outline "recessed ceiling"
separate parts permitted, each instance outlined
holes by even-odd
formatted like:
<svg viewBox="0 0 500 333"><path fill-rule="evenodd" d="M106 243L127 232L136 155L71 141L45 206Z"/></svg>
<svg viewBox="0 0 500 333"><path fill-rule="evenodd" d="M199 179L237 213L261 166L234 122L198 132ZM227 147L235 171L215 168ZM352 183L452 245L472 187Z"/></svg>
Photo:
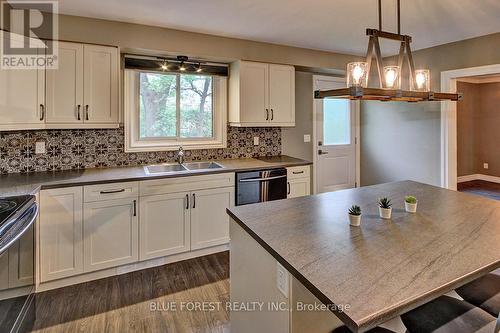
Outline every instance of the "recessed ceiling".
<svg viewBox="0 0 500 333"><path fill-rule="evenodd" d="M59 13L166 27L176 29L315 49L361 55L366 52L367 40L365 28L378 28L377 0L139 0L59 0ZM474 37L500 32L500 0L401 0L401 9L402 33L412 35L413 39L412 48L415 50ZM396 0L383 0L384 30L396 31ZM384 56L397 53L398 45L382 44Z"/></svg>

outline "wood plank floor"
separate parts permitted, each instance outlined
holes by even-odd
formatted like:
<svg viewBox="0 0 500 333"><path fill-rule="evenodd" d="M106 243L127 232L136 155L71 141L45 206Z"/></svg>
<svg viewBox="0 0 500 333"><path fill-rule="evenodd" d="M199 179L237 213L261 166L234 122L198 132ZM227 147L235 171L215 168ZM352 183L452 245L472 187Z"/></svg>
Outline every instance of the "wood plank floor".
<svg viewBox="0 0 500 333"><path fill-rule="evenodd" d="M460 191L482 196L487 197L491 199L500 200L500 184L481 180L473 180L475 181L470 181L457 184L457 189Z"/></svg>
<svg viewBox="0 0 500 333"><path fill-rule="evenodd" d="M36 314L37 318L32 331L41 333L70 332L157 332L188 333L229 332L229 315L223 306L213 311L189 311L180 309L181 304L190 305L182 302L219 302L224 303L229 301L229 252L224 252L212 255L90 282L41 293L37 295ZM167 309L171 301L176 303L177 311ZM155 304L163 307L162 311L151 311Z"/></svg>

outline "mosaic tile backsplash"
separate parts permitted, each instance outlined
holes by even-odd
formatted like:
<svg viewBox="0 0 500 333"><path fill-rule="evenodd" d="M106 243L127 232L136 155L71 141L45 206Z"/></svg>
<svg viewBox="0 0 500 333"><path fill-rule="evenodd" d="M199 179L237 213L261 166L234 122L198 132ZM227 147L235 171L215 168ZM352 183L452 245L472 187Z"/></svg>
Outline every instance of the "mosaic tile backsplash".
<svg viewBox="0 0 500 333"><path fill-rule="evenodd" d="M0 132L0 174L37 172L76 169L97 168L127 166L137 166L157 163L174 162L176 157L176 151L158 152L124 153L124 131L122 127L118 129L75 130L45 130L10 132ZM281 130L277 128L244 128L228 127L227 148L221 149L209 149L185 151L185 161L198 160L238 158L266 156L275 156L281 154ZM36 141L46 141L46 154L35 154L35 145ZM253 145L253 139L256 135L260 138L258 147Z"/></svg>

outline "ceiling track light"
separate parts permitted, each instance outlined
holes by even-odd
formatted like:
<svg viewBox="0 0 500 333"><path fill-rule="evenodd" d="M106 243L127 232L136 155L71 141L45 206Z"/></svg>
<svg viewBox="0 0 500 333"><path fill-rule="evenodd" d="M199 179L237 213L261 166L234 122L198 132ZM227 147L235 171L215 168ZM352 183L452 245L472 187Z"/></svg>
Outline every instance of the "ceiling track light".
<svg viewBox="0 0 500 333"><path fill-rule="evenodd" d="M347 65L347 88L322 91L315 91L315 98L339 98L390 101L406 101L410 102L447 100L460 101L463 97L461 93L451 93L431 92L430 87L430 71L426 69L415 69L410 44L413 38L408 35L401 35L400 10L400 0L397 0L397 15L398 33L382 31L382 15L381 0L378 0L378 9L379 29L366 29L366 34L369 38L366 62L352 62ZM380 48L379 38L399 41L400 45L397 66L384 66ZM368 84L372 60L375 60L378 76L379 88L369 88ZM402 68L406 58L409 70L409 91L401 90L402 76Z"/></svg>

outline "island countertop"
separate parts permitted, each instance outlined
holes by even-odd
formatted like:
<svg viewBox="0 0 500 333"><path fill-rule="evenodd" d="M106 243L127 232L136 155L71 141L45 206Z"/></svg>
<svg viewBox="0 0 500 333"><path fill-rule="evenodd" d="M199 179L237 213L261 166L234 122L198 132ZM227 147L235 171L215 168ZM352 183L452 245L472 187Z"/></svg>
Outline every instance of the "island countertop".
<svg viewBox="0 0 500 333"><path fill-rule="evenodd" d="M500 202L410 181L403 181L286 200L228 208L229 215L313 294L323 303L350 306L336 315L354 332L363 332L393 317L417 307L474 279L500 267ZM393 220L379 219L377 198L388 196L393 202ZM353 204L359 204L363 211L361 227L350 227L346 210ZM418 199L418 211L414 214L404 212L404 195L415 195Z"/></svg>

